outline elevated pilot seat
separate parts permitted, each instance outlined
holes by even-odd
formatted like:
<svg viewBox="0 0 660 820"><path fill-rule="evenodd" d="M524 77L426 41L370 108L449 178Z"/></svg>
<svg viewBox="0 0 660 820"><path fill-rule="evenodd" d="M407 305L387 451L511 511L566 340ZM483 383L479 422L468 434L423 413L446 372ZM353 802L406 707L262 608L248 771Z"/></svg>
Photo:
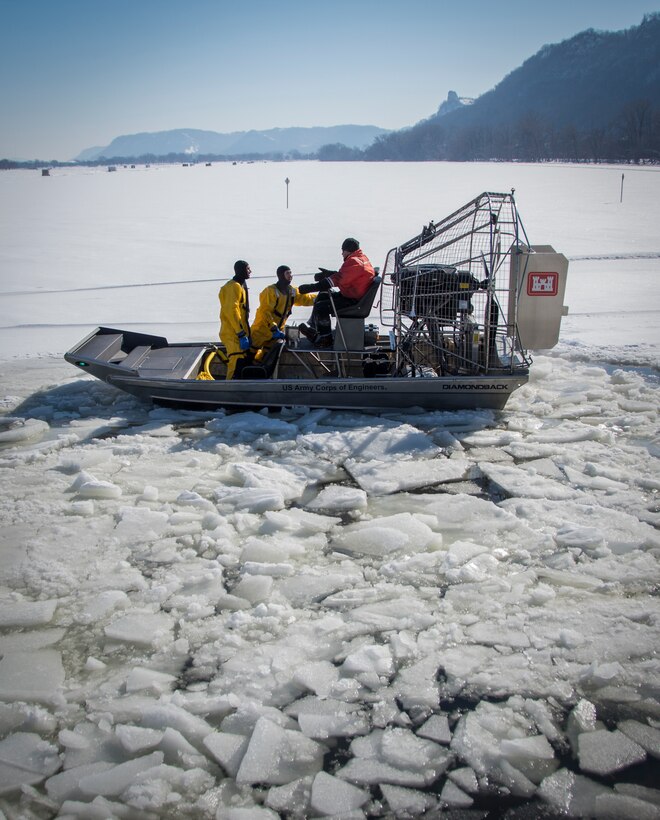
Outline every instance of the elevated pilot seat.
<svg viewBox="0 0 660 820"><path fill-rule="evenodd" d="M382 281L381 276L376 276L363 296L356 304L337 309L331 296L333 312L337 319L337 324L334 337L334 350L364 350L364 321L369 315L371 311Z"/></svg>

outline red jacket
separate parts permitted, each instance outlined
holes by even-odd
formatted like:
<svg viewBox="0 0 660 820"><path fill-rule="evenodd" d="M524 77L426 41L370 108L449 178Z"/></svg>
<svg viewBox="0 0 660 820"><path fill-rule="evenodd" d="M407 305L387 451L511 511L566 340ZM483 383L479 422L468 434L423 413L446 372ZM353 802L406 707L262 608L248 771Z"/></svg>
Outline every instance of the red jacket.
<svg viewBox="0 0 660 820"><path fill-rule="evenodd" d="M375 272L371 263L362 250L359 249L347 256L338 272L330 277L333 285L337 287L342 295L356 300L361 298L368 289L375 276Z"/></svg>

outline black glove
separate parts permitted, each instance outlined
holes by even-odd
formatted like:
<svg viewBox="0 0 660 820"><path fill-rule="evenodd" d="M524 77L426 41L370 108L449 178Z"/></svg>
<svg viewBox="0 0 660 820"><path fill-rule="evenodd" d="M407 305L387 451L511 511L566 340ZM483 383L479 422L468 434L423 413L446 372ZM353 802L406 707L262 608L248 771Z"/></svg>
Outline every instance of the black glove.
<svg viewBox="0 0 660 820"><path fill-rule="evenodd" d="M299 293L303 294L307 294L317 292L320 290L320 285L317 283L311 283L307 284L300 285L298 289Z"/></svg>
<svg viewBox="0 0 660 820"><path fill-rule="evenodd" d="M314 275L315 281L320 281L331 276L336 275L337 271L325 269L326 268L319 267L320 273Z"/></svg>
<svg viewBox="0 0 660 820"><path fill-rule="evenodd" d="M332 286L332 282L329 278L325 278L318 283L318 287L319 291L327 291L331 290Z"/></svg>

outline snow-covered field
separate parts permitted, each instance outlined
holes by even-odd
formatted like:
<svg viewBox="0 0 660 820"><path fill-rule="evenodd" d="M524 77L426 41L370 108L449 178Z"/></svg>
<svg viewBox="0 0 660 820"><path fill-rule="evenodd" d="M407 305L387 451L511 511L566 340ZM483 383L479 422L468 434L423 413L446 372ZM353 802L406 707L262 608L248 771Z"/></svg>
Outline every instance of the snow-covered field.
<svg viewBox="0 0 660 820"><path fill-rule="evenodd" d="M0 173L0 524L0 818L215 818L243 820L283 817L451 817L659 817L660 693L658 577L658 437L660 173L653 169L517 165L513 164L254 164L181 167L53 170L48 178L26 171ZM375 264L382 265L387 251L483 191L513 188L531 243L550 244L570 258L567 316L557 350L536 355L530 383L515 394L505 411L366 415L322 411L224 415L155 409L73 370L59 355L98 324L160 332L172 340L214 339L217 332L217 290L237 257L251 262L253 303L280 263L290 264L300 283L319 266L337 267L343 236L356 235Z"/></svg>

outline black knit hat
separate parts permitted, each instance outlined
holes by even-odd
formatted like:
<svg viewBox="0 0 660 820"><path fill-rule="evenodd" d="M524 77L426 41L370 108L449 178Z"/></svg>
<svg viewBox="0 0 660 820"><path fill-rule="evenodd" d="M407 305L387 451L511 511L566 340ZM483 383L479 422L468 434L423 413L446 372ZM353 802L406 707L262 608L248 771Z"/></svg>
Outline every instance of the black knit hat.
<svg viewBox="0 0 660 820"><path fill-rule="evenodd" d="M237 260L234 264L234 274L244 275L247 273L248 263L243 260Z"/></svg>
<svg viewBox="0 0 660 820"><path fill-rule="evenodd" d="M343 241L341 248L342 251L346 251L350 253L357 251L360 247L359 242L355 238L349 237Z"/></svg>

